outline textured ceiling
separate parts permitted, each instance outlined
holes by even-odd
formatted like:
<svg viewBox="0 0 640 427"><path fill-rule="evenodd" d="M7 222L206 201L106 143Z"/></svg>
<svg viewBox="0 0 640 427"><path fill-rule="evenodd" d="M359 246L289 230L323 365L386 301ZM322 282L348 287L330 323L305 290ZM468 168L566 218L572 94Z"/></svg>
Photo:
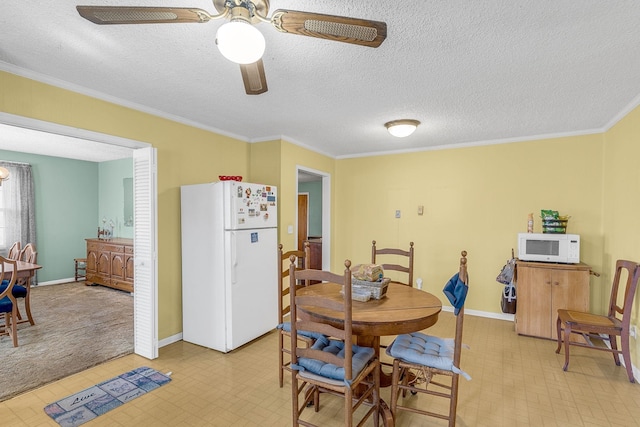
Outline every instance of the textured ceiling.
<svg viewBox="0 0 640 427"><path fill-rule="evenodd" d="M272 0L270 10L290 9L386 21L389 35L378 49L280 33L266 23L257 24L268 44L263 58L269 92L252 97L245 94L238 65L225 60L214 45L215 33L222 21L197 24L123 25L99 26L82 19L75 10L76 4L199 7L215 13L211 0L67 0L32 2L21 0L1 0L0 5L0 69L61 86L251 142L281 138L336 157L437 148L453 145L493 142L603 131L638 103L640 91L640 3L633 0L444 1ZM409 117L423 122L414 135L403 139L390 137L383 125L386 121Z"/></svg>

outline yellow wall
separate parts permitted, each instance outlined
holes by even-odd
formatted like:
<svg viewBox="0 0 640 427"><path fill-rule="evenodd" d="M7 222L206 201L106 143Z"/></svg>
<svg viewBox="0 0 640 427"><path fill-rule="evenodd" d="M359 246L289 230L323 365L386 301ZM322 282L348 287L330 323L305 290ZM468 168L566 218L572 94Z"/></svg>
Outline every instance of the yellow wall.
<svg viewBox="0 0 640 427"><path fill-rule="evenodd" d="M640 209L640 176L638 162L640 158L640 106L613 127L605 134L604 167L605 172L603 212L603 228L604 242L603 257L604 273L600 279L602 297L603 301L608 301L614 270L615 261L619 259L626 259L636 261L640 261L640 223L638 216ZM639 366L638 357L640 350L640 340L631 338L632 359L635 366ZM632 319L632 324L637 326L640 324L638 304L640 303L640 296L636 294Z"/></svg>
<svg viewBox="0 0 640 427"><path fill-rule="evenodd" d="M282 150L281 167L281 181L279 190L280 198L280 226L280 241L286 250L290 250L296 247L296 233L288 234L287 229L289 225L293 226L295 231L297 206L297 190L296 186L297 178L297 166L309 168L321 172L329 174L333 176L335 160L326 156L308 150L296 145L283 141L281 146ZM333 209L331 215L332 224L339 216ZM335 187L335 180L332 179L332 195Z"/></svg>
<svg viewBox="0 0 640 427"><path fill-rule="evenodd" d="M158 285L159 339L166 338L182 332L181 291L180 185L217 181L219 175L248 175L249 144L226 137L163 119L23 78L0 71L0 111L36 119L147 142L153 145L158 150Z"/></svg>
<svg viewBox="0 0 640 427"><path fill-rule="evenodd" d="M331 174L331 265L335 271L347 257L355 263L368 262L373 238L382 246L406 247L413 240L416 247L416 276L424 279L425 289L440 295L443 284L456 269L460 250L468 250L471 287L468 303L470 309L499 313L500 286L494 278L516 245L516 234L526 230L527 213L533 212L536 219L535 231L540 231L539 209L554 209L571 216L568 232L582 235L582 259L603 276L591 279L591 308L602 313L607 303L613 263L618 258L640 259L639 225L635 217L640 204L634 196L640 185L636 160L640 150L640 107L636 109L605 134L362 158L336 160L284 141L250 144L20 77L0 71L0 111L36 119L147 142L158 149L159 339L165 339L181 332L180 185L216 181L218 175L241 175L254 182L268 182L278 186L280 202L280 241L287 248L295 247L295 234L288 234L287 227L296 223L296 166L302 166ZM424 216L417 216L418 205L424 205ZM394 210L401 210L401 219L394 218Z"/></svg>
<svg viewBox="0 0 640 427"><path fill-rule="evenodd" d="M369 262L371 241L375 239L381 247L408 247L410 240L415 243L415 278L422 277L426 289L440 296L445 281L457 270L460 250L467 250L471 284L467 305L469 309L499 313L501 287L495 280L500 269L516 247L517 232L526 232L527 214L533 212L536 218L535 231L541 232L539 217L541 209L554 209L571 216L568 231L583 236L582 259L597 271L601 270L601 253L602 135L591 135L547 140L341 160L337 161L335 208L336 221L333 266L349 257L354 263ZM418 205L424 206L424 215L418 216ZM396 209L401 211L401 219L394 218ZM592 298L592 306L599 306L598 298Z"/></svg>

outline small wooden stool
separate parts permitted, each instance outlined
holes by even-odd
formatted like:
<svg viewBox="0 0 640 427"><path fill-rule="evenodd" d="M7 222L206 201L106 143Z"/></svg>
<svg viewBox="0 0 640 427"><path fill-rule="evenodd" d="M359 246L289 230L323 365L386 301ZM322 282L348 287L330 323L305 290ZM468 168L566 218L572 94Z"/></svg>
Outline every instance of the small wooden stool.
<svg viewBox="0 0 640 427"><path fill-rule="evenodd" d="M86 279L86 258L76 258L74 259L75 265L75 281L84 280Z"/></svg>

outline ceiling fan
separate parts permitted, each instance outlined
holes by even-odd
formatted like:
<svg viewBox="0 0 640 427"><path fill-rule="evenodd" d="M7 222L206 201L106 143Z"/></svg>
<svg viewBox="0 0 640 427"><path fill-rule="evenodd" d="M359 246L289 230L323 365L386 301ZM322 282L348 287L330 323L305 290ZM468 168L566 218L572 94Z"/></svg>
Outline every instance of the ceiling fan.
<svg viewBox="0 0 640 427"><path fill-rule="evenodd" d="M77 10L82 17L96 24L198 23L203 23L222 18L230 20L219 28L216 35L216 44L223 55L234 62L239 63L246 93L250 95L256 95L268 91L262 58L265 46L264 36L253 25L262 22L268 23L281 32L319 38L377 48L386 38L386 23L377 21L307 12L282 9L277 10L268 18L269 0L212 0L218 14L213 15L202 9L197 8L94 6L86 5L76 6Z"/></svg>

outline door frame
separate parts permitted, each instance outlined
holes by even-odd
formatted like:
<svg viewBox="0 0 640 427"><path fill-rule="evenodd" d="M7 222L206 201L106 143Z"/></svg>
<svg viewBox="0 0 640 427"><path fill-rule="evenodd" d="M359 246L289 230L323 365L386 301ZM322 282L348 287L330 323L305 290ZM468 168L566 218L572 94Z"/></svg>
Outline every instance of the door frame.
<svg viewBox="0 0 640 427"><path fill-rule="evenodd" d="M305 226L306 228L306 235L308 240L309 232L309 192L299 192L298 190L297 197L297 208L298 206L296 222L297 220L296 249L299 250L303 250L303 246L301 245L300 234L300 225L299 227L300 219L300 215L301 197L306 197L306 218L305 216L306 222Z"/></svg>
<svg viewBox="0 0 640 427"><path fill-rule="evenodd" d="M131 153L129 157L133 159L133 151L137 149L152 147L152 145L148 143L110 135L67 126L3 112L0 112L0 124L18 127L40 132L53 134L109 145L113 145L131 149ZM146 307L141 311L134 303L134 337L136 333L135 326L139 322L150 325L157 325L157 318L158 306L157 297L149 300L153 307ZM158 354L158 334L156 327L155 332L155 337L152 337L152 348L141 352L137 349L133 349L136 353L148 358L155 358ZM158 290L157 274L154 274L152 280L150 292L157 296ZM157 200L157 188L149 188L150 193L149 196L154 202ZM152 231L154 234L153 241L157 242L157 228ZM149 316L155 316L155 319L150 319Z"/></svg>
<svg viewBox="0 0 640 427"><path fill-rule="evenodd" d="M296 222L295 233L297 242L298 223L297 222L298 215L297 204L297 197L299 184L298 179L299 172L303 172L321 177L322 185L322 266L323 270L331 270L331 182L331 175L326 172L299 165L296 165L296 210L295 214Z"/></svg>

